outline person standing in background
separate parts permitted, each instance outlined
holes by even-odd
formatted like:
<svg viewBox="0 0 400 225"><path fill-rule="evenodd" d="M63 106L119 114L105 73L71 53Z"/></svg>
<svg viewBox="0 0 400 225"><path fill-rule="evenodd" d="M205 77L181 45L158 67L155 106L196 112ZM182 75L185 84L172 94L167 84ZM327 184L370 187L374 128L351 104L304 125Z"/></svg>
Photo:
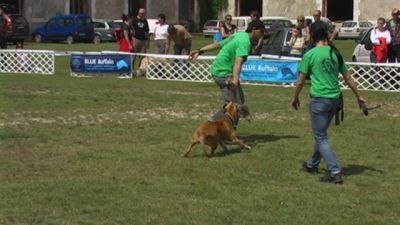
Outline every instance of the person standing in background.
<svg viewBox="0 0 400 225"><path fill-rule="evenodd" d="M309 40L309 36L308 38L309 32L309 28L306 23L305 16L303 15L301 15L297 17L297 23L296 27L300 29L301 31L301 35L304 39L305 40L305 44L307 44L307 40Z"/></svg>
<svg viewBox="0 0 400 225"><path fill-rule="evenodd" d="M168 29L169 25L166 22L166 18L165 14L159 14L158 17L158 22L155 27L154 31L155 49L156 54L165 54L167 38L168 36Z"/></svg>
<svg viewBox="0 0 400 225"><path fill-rule="evenodd" d="M136 17L134 17L132 22L134 42L134 53L146 53L149 41L149 27L148 22L146 18L146 11L144 8L140 8ZM134 67L137 56L133 56L133 62L132 66Z"/></svg>
<svg viewBox="0 0 400 225"><path fill-rule="evenodd" d="M260 39L258 40L252 40L251 43L251 55L261 55L261 53L263 42L264 37L260 37ZM260 18L260 14L257 10L253 10L250 14L251 19L252 23L254 21L258 21L255 23L257 23L261 22ZM250 32L249 27L247 27L246 32Z"/></svg>
<svg viewBox="0 0 400 225"><path fill-rule="evenodd" d="M303 54L304 46L305 41L301 34L301 29L297 27L294 27L292 30L292 36L288 44L291 48L290 53L290 55L299 57L300 56Z"/></svg>
<svg viewBox="0 0 400 225"><path fill-rule="evenodd" d="M381 17L377 19L377 27L372 30L370 36L371 42L373 45L373 47L370 54L370 61L373 63L385 63L387 60L388 46L391 42L391 36L389 31L384 28L385 23L385 19Z"/></svg>
<svg viewBox="0 0 400 225"><path fill-rule="evenodd" d="M147 44L149 37L149 27L148 22L146 18L146 11L144 8L140 8L142 9L139 9L138 14L137 16L133 18L132 23L133 30L134 34L133 33L135 50L134 52L138 53L138 52L142 53L146 53Z"/></svg>
<svg viewBox="0 0 400 225"><path fill-rule="evenodd" d="M7 42L6 38L7 28L10 24L11 22L9 17L7 16L2 7L0 7L0 48L3 49L7 49Z"/></svg>
<svg viewBox="0 0 400 225"><path fill-rule="evenodd" d="M171 43L171 40L173 40L175 44L174 49L174 54L177 55L189 55L191 49L192 41L192 37L188 31L186 30L184 26L180 25L176 24L178 25L170 25L168 28L168 36L166 44L165 54L168 54Z"/></svg>
<svg viewBox="0 0 400 225"><path fill-rule="evenodd" d="M225 16L225 21L220 28L220 32L222 36L222 39L224 39L228 37L234 33L237 32L237 28L236 25L232 24L232 16L229 14Z"/></svg>
<svg viewBox="0 0 400 225"><path fill-rule="evenodd" d="M134 48L132 30L131 24L132 22L132 16L127 15L123 14L122 16L122 20L123 22L121 27L122 37L119 42L119 51L126 52L133 52Z"/></svg>
<svg viewBox="0 0 400 225"><path fill-rule="evenodd" d="M386 29L390 32L391 38L391 43L388 47L388 59L389 63L395 63L397 58L397 62L400 62L400 24L399 19L400 13L399 9L395 8L392 11L392 19L389 20L386 25Z"/></svg>

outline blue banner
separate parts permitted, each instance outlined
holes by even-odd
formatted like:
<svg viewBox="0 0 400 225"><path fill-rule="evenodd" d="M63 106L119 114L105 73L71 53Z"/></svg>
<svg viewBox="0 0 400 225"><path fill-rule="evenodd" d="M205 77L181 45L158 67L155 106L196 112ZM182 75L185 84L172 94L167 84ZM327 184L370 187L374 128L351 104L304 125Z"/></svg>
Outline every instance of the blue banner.
<svg viewBox="0 0 400 225"><path fill-rule="evenodd" d="M243 64L242 69L240 76L240 80L245 81L258 81L267 82L288 83L296 82L297 78L298 66L298 61L280 61L276 60L254 59L249 59Z"/></svg>
<svg viewBox="0 0 400 225"><path fill-rule="evenodd" d="M108 54L94 55L76 54L72 54L70 64L71 71L77 73L115 73L119 74L126 73L131 73L131 57L128 55Z"/></svg>

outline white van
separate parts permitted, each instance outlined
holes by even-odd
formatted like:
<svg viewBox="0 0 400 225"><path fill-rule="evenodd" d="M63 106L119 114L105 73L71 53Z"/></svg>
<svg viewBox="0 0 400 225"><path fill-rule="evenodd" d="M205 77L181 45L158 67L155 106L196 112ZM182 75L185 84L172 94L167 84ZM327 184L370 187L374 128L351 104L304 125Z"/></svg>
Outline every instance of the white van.
<svg viewBox="0 0 400 225"><path fill-rule="evenodd" d="M235 25L236 25L239 32L245 31L248 25L251 21L251 17L249 16L241 16L237 17L232 17L232 21L231 23Z"/></svg>

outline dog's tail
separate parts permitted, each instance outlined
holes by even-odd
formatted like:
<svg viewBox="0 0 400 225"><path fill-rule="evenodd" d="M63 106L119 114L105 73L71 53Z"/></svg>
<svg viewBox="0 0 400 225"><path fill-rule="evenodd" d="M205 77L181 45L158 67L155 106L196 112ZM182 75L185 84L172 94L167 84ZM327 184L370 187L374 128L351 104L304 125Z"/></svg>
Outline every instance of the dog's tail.
<svg viewBox="0 0 400 225"><path fill-rule="evenodd" d="M192 136L190 142L190 144L183 156L183 157L187 157L191 151L192 147L197 144L201 142L200 141L198 137L197 130Z"/></svg>

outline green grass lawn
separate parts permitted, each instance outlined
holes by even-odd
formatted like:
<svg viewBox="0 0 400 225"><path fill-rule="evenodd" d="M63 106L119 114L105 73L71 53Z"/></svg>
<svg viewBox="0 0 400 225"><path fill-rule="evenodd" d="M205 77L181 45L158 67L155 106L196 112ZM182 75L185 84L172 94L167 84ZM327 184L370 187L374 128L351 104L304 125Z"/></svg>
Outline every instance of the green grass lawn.
<svg viewBox="0 0 400 225"><path fill-rule="evenodd" d="M244 85L248 105L255 116L254 123L241 122L236 132L252 149L248 151L232 146L227 154L218 149L215 158L207 159L200 146L195 146L188 158L180 157L188 146L191 133L221 105L218 88L211 83L152 81L143 78L121 79L107 77L89 78L74 78L69 76L68 59L60 56L57 60L56 74L52 76L0 74L0 224L172 224L196 224L200 225L231 224L322 224L353 225L400 224L400 191L399 149L400 117L399 111L400 93L362 92L372 106L384 102L389 104L371 112L368 117L363 116L350 92L345 90L345 119L343 125L330 127L329 136L345 175L343 186L318 183L318 177L324 175L324 162L320 167L320 175L309 175L300 170L301 162L310 156L313 144L308 111L308 87L302 92L300 112L296 112L289 107L294 88ZM26 48L88 51L116 49L115 43L95 44L38 44L27 43ZM339 41L338 45L349 46L350 41Z"/></svg>

